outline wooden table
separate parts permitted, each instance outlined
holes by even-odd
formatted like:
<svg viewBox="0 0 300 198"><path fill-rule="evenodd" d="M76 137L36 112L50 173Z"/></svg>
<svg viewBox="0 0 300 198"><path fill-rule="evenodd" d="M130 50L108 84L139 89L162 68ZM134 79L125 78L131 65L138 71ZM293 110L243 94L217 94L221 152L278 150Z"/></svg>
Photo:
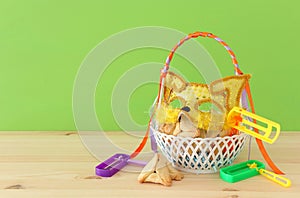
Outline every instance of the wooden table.
<svg viewBox="0 0 300 198"><path fill-rule="evenodd" d="M100 162L90 154L82 143L77 132L20 132L0 132L0 197L20 197L24 198L41 197L148 197L232 197L300 197L300 159L299 155L300 145L300 132L283 132L278 140L272 146L266 145L272 158L282 170L286 172L286 176L291 179L293 185L289 188L284 188L266 179L262 176L257 176L247 180L233 184L224 182L220 179L218 174L207 174L201 175L185 174L185 178L179 182L173 182L172 188L154 184L138 184L137 179L138 173L120 172L111 178L103 178L94 176L94 167ZM129 145L135 148L136 145L127 140L127 136L120 132L109 133L116 141L120 140L120 144ZM253 140L252 152L251 159L263 160ZM246 147L235 162L243 161L247 159L247 149Z"/></svg>

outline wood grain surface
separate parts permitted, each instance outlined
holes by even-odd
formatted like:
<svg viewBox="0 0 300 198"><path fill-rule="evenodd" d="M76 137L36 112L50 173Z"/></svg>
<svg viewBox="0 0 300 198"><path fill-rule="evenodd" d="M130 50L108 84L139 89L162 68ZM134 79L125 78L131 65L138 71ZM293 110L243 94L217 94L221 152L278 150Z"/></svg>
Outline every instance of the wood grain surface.
<svg viewBox="0 0 300 198"><path fill-rule="evenodd" d="M110 178L103 178L95 176L94 168L100 162L90 154L83 144L77 132L68 131L64 132L14 131L2 131L0 134L0 198L13 197L31 198L36 197L147 197L220 197L300 197L300 159L299 155L300 145L300 132L282 132L276 143L266 146L272 158L281 169L285 172L287 177L293 182L291 188L285 188L268 180L262 176L257 176L247 180L232 184L224 182L220 179L218 174L208 174L196 175L185 173L185 177L182 181L174 182L170 188L155 184L140 184L137 180L138 172L126 172L122 171ZM120 132L111 132L107 134L118 144L130 149L135 147L138 141L133 144L125 134ZM251 159L263 160L254 141L252 142ZM247 160L247 156L248 148L245 148L235 162L239 162Z"/></svg>

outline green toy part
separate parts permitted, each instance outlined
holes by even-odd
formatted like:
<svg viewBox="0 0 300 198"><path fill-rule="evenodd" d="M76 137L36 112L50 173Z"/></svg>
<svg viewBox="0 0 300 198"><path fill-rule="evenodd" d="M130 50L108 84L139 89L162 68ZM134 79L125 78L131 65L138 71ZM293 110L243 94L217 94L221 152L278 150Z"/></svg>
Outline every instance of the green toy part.
<svg viewBox="0 0 300 198"><path fill-rule="evenodd" d="M232 183L247 179L260 174L257 170L258 169L264 169L265 167L265 166L262 162L255 160L250 160L230 166L223 168L220 169L220 176L223 180L227 182ZM253 164L255 163L256 165L256 168L253 168L248 167Z"/></svg>

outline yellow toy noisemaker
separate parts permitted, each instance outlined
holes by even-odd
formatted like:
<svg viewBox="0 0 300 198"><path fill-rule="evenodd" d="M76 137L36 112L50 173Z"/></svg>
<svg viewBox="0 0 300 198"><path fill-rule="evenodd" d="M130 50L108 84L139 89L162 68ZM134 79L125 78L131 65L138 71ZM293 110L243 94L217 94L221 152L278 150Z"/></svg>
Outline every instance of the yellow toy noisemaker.
<svg viewBox="0 0 300 198"><path fill-rule="evenodd" d="M228 113L228 118L233 118L237 115L241 116L239 120L238 118L235 123L231 122L230 125L231 127L248 134L254 137L263 141L271 144L275 142L278 137L280 133L280 126L279 124L262 117L255 114L247 111L239 107L235 107ZM255 129L257 129L260 133L256 133Z"/></svg>

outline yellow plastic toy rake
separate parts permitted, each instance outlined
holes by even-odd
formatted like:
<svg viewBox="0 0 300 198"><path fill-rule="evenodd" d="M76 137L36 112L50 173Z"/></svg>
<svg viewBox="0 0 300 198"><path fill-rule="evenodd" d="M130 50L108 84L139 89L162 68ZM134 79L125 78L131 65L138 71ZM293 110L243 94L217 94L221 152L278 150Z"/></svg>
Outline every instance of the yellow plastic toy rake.
<svg viewBox="0 0 300 198"><path fill-rule="evenodd" d="M280 133L280 126L279 124L262 117L247 111L243 109L238 107L235 107L229 112L228 117L230 118L235 116L233 115L240 115L241 119L237 122L233 123L230 124L231 127L248 134L263 141L271 144L275 142L278 137ZM259 133L255 132L254 129L258 129ZM253 121L256 120L256 122Z"/></svg>

